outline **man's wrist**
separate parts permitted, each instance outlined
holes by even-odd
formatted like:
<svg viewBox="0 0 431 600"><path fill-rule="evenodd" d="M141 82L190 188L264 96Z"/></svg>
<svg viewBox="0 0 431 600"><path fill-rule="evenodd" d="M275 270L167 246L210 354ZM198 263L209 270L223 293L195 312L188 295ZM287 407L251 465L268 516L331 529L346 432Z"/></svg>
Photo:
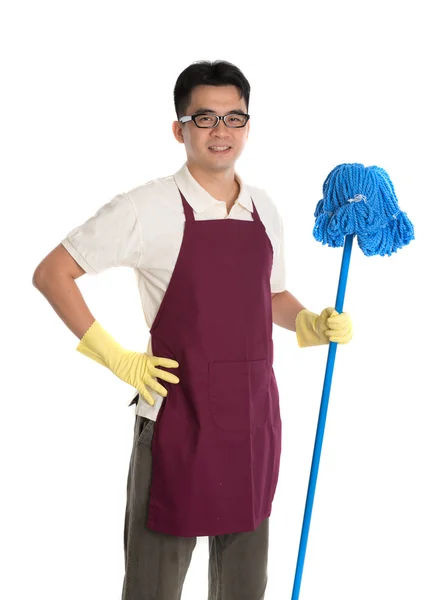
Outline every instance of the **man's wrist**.
<svg viewBox="0 0 431 600"><path fill-rule="evenodd" d="M81 339L76 349L85 354L85 350L87 349L94 353L107 364L109 356L111 355L113 350L122 348L120 344L105 330L96 319Z"/></svg>

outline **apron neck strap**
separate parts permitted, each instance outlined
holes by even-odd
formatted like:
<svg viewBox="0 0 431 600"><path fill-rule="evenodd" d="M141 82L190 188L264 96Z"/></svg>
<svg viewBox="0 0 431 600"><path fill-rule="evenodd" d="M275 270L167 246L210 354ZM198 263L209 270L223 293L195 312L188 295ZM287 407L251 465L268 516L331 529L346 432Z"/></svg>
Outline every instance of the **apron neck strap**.
<svg viewBox="0 0 431 600"><path fill-rule="evenodd" d="M194 214L193 210L189 203L186 200L180 189L178 187L181 197L183 206L186 219L186 221L195 221Z"/></svg>

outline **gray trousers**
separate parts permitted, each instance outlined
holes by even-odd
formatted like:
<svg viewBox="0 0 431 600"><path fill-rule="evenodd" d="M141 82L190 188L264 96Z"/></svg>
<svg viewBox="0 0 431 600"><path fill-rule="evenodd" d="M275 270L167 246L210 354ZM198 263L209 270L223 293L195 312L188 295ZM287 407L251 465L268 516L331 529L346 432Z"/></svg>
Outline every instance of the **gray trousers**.
<svg viewBox="0 0 431 600"><path fill-rule="evenodd" d="M179 537L152 531L146 528L146 519L148 507L152 464L151 444L154 430L154 422L144 417L136 415L133 446L130 462L127 484L127 498L124 533L125 571L122 595L122 600L180 600L184 582L196 543L196 537ZM213 536L209 536L208 593L208 600L263 600L267 583L267 571L269 519L265 519L255 531Z"/></svg>

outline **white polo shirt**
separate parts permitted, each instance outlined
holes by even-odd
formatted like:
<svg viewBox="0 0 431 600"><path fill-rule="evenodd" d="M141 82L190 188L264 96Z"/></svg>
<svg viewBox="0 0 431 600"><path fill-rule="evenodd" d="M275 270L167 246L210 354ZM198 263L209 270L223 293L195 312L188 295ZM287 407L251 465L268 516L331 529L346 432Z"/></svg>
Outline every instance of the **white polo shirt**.
<svg viewBox="0 0 431 600"><path fill-rule="evenodd" d="M179 189L193 209L196 220L226 219L252 220L252 198L272 245L274 253L272 273L270 281L272 294L285 291L285 274L283 228L282 220L275 205L265 191L253 186L247 186L236 173L235 178L240 186L240 193L228 215L225 202L212 197L192 176L185 163L178 172L171 176L155 179L128 192L117 195L85 222L72 230L61 243L86 273L96 275L109 268L121 266L134 268L144 316L149 330L153 323L171 278L178 256L183 236L185 217ZM140 396L135 413L155 421L163 398L153 390L148 388L155 402L152 407ZM150 336L147 352L152 355Z"/></svg>

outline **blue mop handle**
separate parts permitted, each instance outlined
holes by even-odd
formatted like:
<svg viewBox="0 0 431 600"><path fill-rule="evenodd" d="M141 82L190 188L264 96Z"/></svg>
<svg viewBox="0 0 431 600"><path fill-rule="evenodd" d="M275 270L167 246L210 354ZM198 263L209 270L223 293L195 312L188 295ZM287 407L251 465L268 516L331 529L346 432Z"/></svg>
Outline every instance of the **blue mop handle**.
<svg viewBox="0 0 431 600"><path fill-rule="evenodd" d="M330 342L323 388L313 456L303 522L292 596L292 600L298 600L299 596L310 523L320 459L327 413L334 366L337 347L338 343ZM341 267L335 308L340 314L343 310L343 307L353 239L354 235L347 235L344 241L344 248Z"/></svg>

